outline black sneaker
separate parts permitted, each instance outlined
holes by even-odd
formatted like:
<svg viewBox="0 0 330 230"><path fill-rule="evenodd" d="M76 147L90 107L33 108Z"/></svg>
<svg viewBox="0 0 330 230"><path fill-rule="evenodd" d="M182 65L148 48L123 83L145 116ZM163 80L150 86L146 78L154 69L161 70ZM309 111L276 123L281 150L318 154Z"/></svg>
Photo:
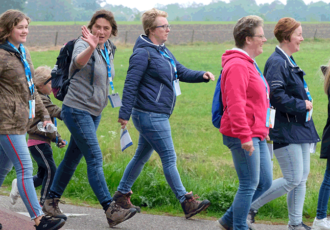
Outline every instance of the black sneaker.
<svg viewBox="0 0 330 230"><path fill-rule="evenodd" d="M65 220L60 218L55 218L48 216L43 216L38 226L34 226L36 227L36 230L57 230L61 228L65 223Z"/></svg>

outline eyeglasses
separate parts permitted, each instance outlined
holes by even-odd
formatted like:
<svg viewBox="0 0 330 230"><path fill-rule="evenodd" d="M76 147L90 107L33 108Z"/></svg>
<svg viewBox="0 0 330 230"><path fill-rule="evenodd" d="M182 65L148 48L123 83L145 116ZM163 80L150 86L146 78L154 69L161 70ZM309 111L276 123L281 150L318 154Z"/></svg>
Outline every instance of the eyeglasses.
<svg viewBox="0 0 330 230"><path fill-rule="evenodd" d="M162 27L164 30L171 29L171 26L169 25L162 25L160 26L156 26L156 28L158 28Z"/></svg>
<svg viewBox="0 0 330 230"><path fill-rule="evenodd" d="M257 37L262 38L260 39L266 38L265 35L256 35L251 37Z"/></svg>

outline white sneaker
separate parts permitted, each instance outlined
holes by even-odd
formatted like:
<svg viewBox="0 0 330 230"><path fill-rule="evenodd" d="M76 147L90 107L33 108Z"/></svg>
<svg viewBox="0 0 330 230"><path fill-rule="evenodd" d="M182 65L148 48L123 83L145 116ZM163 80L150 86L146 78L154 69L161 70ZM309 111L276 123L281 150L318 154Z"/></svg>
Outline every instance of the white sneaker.
<svg viewBox="0 0 330 230"><path fill-rule="evenodd" d="M330 230L330 222L326 219L328 218L325 218L320 220L319 221L316 217L313 223L312 229L315 230Z"/></svg>
<svg viewBox="0 0 330 230"><path fill-rule="evenodd" d="M20 196L17 185L17 179L14 179L12 182L12 189L10 193L10 203L13 205L15 205L17 201L17 200Z"/></svg>

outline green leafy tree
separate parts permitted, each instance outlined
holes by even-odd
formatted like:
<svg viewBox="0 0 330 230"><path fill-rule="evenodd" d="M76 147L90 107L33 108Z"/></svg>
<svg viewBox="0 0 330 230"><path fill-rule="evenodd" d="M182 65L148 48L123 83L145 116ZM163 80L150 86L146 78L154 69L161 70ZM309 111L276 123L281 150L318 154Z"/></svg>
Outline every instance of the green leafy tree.
<svg viewBox="0 0 330 230"><path fill-rule="evenodd" d="M24 7L25 0L1 0L0 9L0 14L1 14L9 9L15 9L23 11Z"/></svg>

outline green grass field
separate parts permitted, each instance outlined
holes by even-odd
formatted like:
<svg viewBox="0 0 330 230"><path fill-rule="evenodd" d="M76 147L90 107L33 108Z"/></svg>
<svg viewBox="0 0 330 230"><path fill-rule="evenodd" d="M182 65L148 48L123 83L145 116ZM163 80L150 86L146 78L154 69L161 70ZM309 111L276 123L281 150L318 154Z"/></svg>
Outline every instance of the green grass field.
<svg viewBox="0 0 330 230"><path fill-rule="evenodd" d="M212 203L208 213L202 214L207 218L219 218L230 205L236 192L238 184L238 179L234 168L230 151L222 143L222 137L218 130L213 127L211 120L211 106L215 82L211 82L207 84L181 84L182 95L178 97L176 107L170 119L174 144L178 158L177 165L184 185L188 191L192 191L202 197L209 199ZM97 133L104 158L104 171L109 189L112 194L115 192L124 170L134 153L138 143L138 133L130 120L128 127L134 145L121 153L119 140L120 126L117 122L119 109L108 105L103 112L102 120ZM167 183L164 176L161 162L158 155L154 153L133 187L132 202L137 205L147 206L142 210L151 213L166 213L183 216L181 207ZM321 137L327 117L327 98L323 91L323 80L318 66L328 63L330 44L328 40L310 41L302 43L300 52L294 54L295 60L306 73L306 79L314 101L314 111L313 116L318 133ZM221 56L225 50L233 47L232 43L217 44L197 43L193 45L169 46L169 48L180 62L189 68L197 70L208 70L218 77L221 67ZM304 218L310 221L315 217L319 190L327 161L319 159L320 144L317 145L317 153L311 156L311 169L307 186L307 191L304 209ZM82 160L64 194L63 198L75 203L87 203L95 206L98 202L88 183L85 160ZM286 197L284 196L260 208L257 220L287 223ZM115 58L116 76L114 82L116 90L122 95L122 91L132 47L118 47ZM35 67L46 65L53 67L59 51L45 51L43 52L31 52L33 62ZM257 58L258 66L263 67L267 59L274 50L276 43L272 41L264 46L264 53ZM11 181L16 177L13 169L5 179L3 191L10 190ZM55 162L59 164L64 154L65 149L59 149L53 146ZM64 139L69 140L69 133L63 122L59 122L59 130ZM274 178L281 177L281 171L275 158L274 161ZM60 102L53 98L53 102L60 106Z"/></svg>

